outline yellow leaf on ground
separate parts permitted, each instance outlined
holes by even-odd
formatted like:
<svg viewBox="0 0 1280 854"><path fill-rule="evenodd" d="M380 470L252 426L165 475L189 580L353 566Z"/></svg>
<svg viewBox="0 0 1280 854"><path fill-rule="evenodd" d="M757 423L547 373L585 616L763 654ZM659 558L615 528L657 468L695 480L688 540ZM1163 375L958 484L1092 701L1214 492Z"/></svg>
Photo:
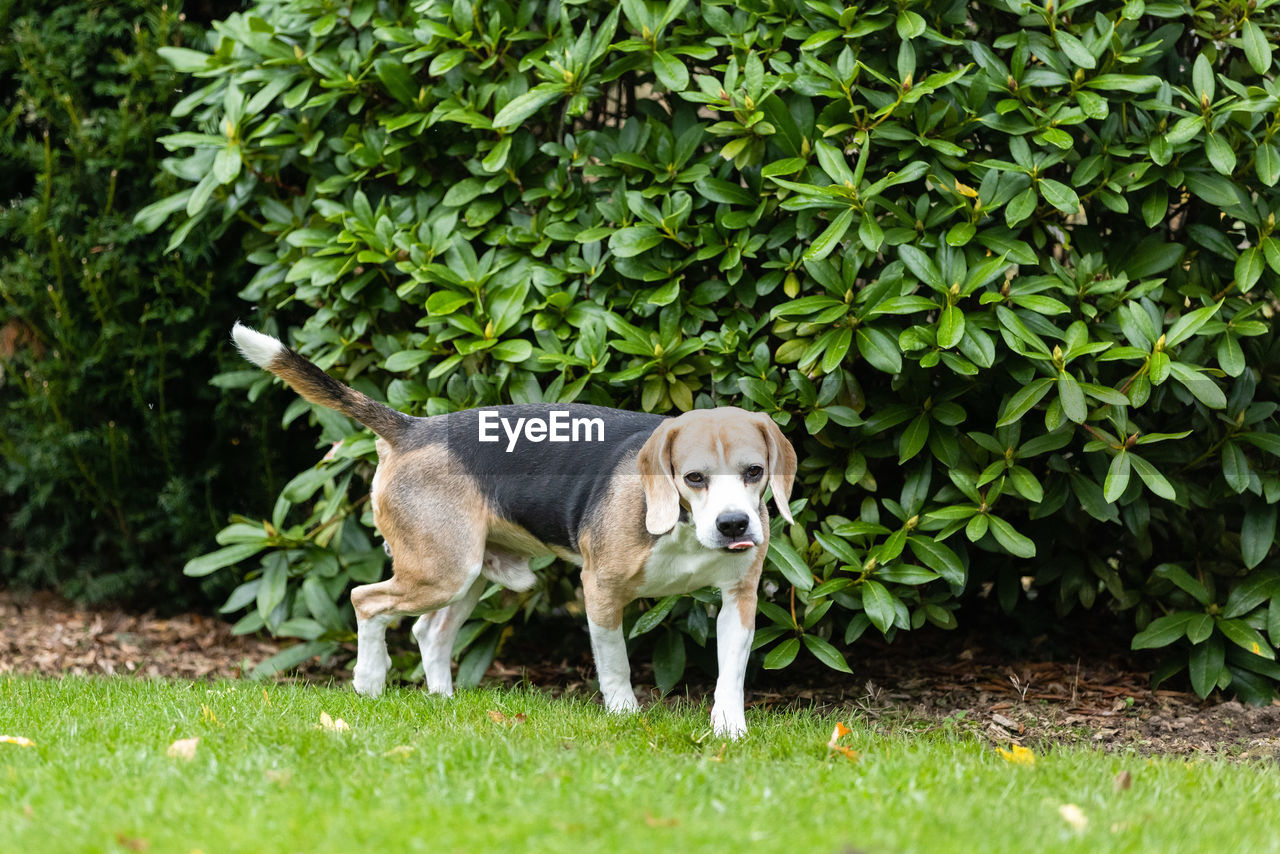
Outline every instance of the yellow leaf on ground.
<svg viewBox="0 0 1280 854"><path fill-rule="evenodd" d="M1011 763L1016 764L1033 765L1035 762L1035 754L1029 749L1020 745L1011 744L1010 749L997 748L997 752L1002 758Z"/></svg>
<svg viewBox="0 0 1280 854"><path fill-rule="evenodd" d="M177 758L185 760L189 760L193 759L196 753L199 741L198 737L175 740L167 749L167 755L172 758Z"/></svg>
<svg viewBox="0 0 1280 854"><path fill-rule="evenodd" d="M850 760L857 761L859 758L859 754L849 747L838 744L839 739L845 735L849 734L851 730L841 722L837 722L830 738L827 744L829 756L834 753L840 753Z"/></svg>
<svg viewBox="0 0 1280 854"><path fill-rule="evenodd" d="M29 747L34 746L34 742L25 737L19 736L0 735L0 743L5 743L12 744L23 747Z"/></svg>
<svg viewBox="0 0 1280 854"><path fill-rule="evenodd" d="M1058 812L1061 818L1065 821L1077 832L1081 832L1088 826L1088 820L1081 808L1074 804L1062 804L1058 808Z"/></svg>
<svg viewBox="0 0 1280 854"><path fill-rule="evenodd" d="M506 715L500 711L494 710L489 710L488 715L493 722L500 724L506 724L517 725L524 722L527 718L527 714L521 713L511 716Z"/></svg>
<svg viewBox="0 0 1280 854"><path fill-rule="evenodd" d="M331 732L344 732L349 731L350 727L342 718L333 719L327 712L321 712L320 717L320 723L318 727Z"/></svg>

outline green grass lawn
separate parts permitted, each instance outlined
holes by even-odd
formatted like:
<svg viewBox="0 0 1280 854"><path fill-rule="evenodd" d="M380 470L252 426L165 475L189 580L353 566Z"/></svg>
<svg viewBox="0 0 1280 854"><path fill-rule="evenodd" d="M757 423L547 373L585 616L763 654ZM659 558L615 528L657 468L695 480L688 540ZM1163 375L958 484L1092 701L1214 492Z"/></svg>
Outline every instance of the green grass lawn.
<svg viewBox="0 0 1280 854"><path fill-rule="evenodd" d="M771 851L808 852L1280 851L1280 775L1274 765L1104 754L1086 749L1061 747L1037 756L1033 765L1010 764L989 746L945 728L924 733L852 719L841 743L859 752L856 761L826 749L836 719L808 713L747 712L751 735L730 745L710 736L706 708L649 708L635 718L615 718L583 699L555 699L532 690L480 689L444 701L413 689L397 689L373 701L355 696L349 688L233 682L196 684L127 680L0 677L0 734L31 738L34 747L0 743L0 852L354 852L358 851L525 852ZM199 737L193 759L167 756L172 741ZM345 721L350 730L335 732L318 727L322 712ZM1076 804L1088 824L1075 829L1059 811ZM1113 781L1126 770L1132 787L1117 791Z"/></svg>

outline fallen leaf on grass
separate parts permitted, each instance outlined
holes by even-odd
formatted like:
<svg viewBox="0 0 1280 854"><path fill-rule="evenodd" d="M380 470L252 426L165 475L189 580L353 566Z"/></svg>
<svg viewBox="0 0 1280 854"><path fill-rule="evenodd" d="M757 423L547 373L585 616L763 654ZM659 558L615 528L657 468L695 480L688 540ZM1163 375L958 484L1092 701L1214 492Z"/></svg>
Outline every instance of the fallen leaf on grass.
<svg viewBox="0 0 1280 854"><path fill-rule="evenodd" d="M1122 771L1117 774L1114 779L1113 786L1116 792L1127 790L1131 787L1132 783L1131 775L1129 771Z"/></svg>
<svg viewBox="0 0 1280 854"><path fill-rule="evenodd" d="M647 825L652 828L663 827L674 827L679 825L678 819L672 818L659 818L646 811L644 815L644 820Z"/></svg>
<svg viewBox="0 0 1280 854"><path fill-rule="evenodd" d="M1010 749L996 748L998 754L1008 762L1015 764L1030 765L1034 765L1036 757L1034 753L1029 749L1020 745L1011 744Z"/></svg>
<svg viewBox="0 0 1280 854"><path fill-rule="evenodd" d="M132 851L142 852L149 850L149 841L144 838L129 837L122 833L116 833L116 840L119 845Z"/></svg>
<svg viewBox="0 0 1280 854"><path fill-rule="evenodd" d="M1084 831L1088 824L1088 820L1081 808L1074 804L1063 804L1058 807L1058 812L1061 818L1071 826L1073 830L1079 833Z"/></svg>
<svg viewBox="0 0 1280 854"><path fill-rule="evenodd" d="M341 718L334 719L326 712L321 712L320 717L320 722L316 727L332 732L345 732L350 730L349 725Z"/></svg>
<svg viewBox="0 0 1280 854"><path fill-rule="evenodd" d="M172 758L177 758L185 760L190 760L194 758L196 753L199 741L198 737L175 740L167 749L167 755Z"/></svg>
<svg viewBox="0 0 1280 854"><path fill-rule="evenodd" d="M292 777L292 771L288 769L268 769L264 772L267 779L281 787L288 785Z"/></svg>
<svg viewBox="0 0 1280 854"><path fill-rule="evenodd" d="M839 739L843 736L848 734L852 731L841 722L837 722L830 739L827 744L829 756L835 753L839 753L851 760L856 762L859 758L859 754L852 749L846 746L838 744Z"/></svg>
<svg viewBox="0 0 1280 854"><path fill-rule="evenodd" d="M489 710L488 715L493 722L500 724L506 724L517 725L522 723L527 719L527 715L523 713L519 713L513 716L509 716L497 710Z"/></svg>
<svg viewBox="0 0 1280 854"><path fill-rule="evenodd" d="M16 745L22 747L29 747L34 746L34 742L28 738L21 736L0 735L0 743L7 743Z"/></svg>

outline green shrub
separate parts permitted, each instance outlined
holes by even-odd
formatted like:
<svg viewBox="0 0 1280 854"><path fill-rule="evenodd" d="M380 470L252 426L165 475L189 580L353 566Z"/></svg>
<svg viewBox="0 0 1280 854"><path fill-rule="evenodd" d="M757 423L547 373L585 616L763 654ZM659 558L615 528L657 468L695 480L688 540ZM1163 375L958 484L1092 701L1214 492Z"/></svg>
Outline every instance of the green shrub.
<svg viewBox="0 0 1280 854"><path fill-rule="evenodd" d="M757 642L766 668L786 667L803 648L836 669L848 669L841 652L871 627L887 636L928 623L952 628L962 593L990 586L1007 610L1024 599L1024 576L1061 611L1107 607L1140 628L1133 646L1168 648L1159 680L1187 667L1197 693L1227 686L1252 701L1271 697L1280 631L1280 578L1274 558L1277 351L1272 319L1280 262L1275 226L1280 105L1270 42L1279 22L1271 3L1023 3L677 3L329 2L271 0L216 25L206 48L165 53L199 87L177 107L189 130L161 140L177 154L166 166L191 186L141 215L154 228L176 211L174 241L235 216L254 222L250 259L259 269L245 295L269 314L285 306L305 317L292 336L302 351L365 391L418 414L507 401L575 399L660 412L740 402L772 414L801 450L796 527L776 527ZM278 665L331 649L349 631L342 591L384 571L361 504L372 441L346 421L297 401L288 414L315 419L324 442L346 440L332 461L300 473L281 495L270 523L241 520L221 533L222 548L186 567L197 576L263 554L227 607L250 609L240 625L309 639ZM704 597L660 602L636 621L633 635L659 627L658 683L669 687L709 635ZM493 597L481 617L499 625L549 596L543 589L527 600ZM468 675L492 655L497 630L469 632ZM269 378L240 371L223 379L259 393Z"/></svg>
<svg viewBox="0 0 1280 854"><path fill-rule="evenodd" d="M124 600L170 608L202 603L201 583L182 578L179 568L225 521L229 505L276 491L260 471L278 462L283 443L273 418L207 384L226 352L213 346L242 307L234 293L247 277L246 264L230 252L215 256L210 235L192 235L180 254L165 251L165 237L148 235L131 221L139 208L176 190L173 176L156 177L163 154L154 137L170 129L179 77L155 51L200 29L180 21L180 5L155 2L4 3L0 17L0 197L0 396L0 520L7 533L0 551L0 580L5 586L56 587L75 598ZM220 601L230 587L217 579L202 585ZM233 441L259 450L228 458Z"/></svg>

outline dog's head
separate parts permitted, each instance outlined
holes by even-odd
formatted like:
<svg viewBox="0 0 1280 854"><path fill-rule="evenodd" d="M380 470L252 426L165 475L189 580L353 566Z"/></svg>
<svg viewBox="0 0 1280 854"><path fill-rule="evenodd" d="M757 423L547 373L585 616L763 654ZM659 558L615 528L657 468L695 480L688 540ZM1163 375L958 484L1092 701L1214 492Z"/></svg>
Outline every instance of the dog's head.
<svg viewBox="0 0 1280 854"><path fill-rule="evenodd" d="M682 505L689 509L698 541L708 548L744 551L762 543L764 535L759 509L766 483L783 518L794 523L788 504L798 462L794 449L769 416L732 407L690 411L664 422L645 443L636 459L647 503L646 528L654 535L667 534L677 523Z"/></svg>

